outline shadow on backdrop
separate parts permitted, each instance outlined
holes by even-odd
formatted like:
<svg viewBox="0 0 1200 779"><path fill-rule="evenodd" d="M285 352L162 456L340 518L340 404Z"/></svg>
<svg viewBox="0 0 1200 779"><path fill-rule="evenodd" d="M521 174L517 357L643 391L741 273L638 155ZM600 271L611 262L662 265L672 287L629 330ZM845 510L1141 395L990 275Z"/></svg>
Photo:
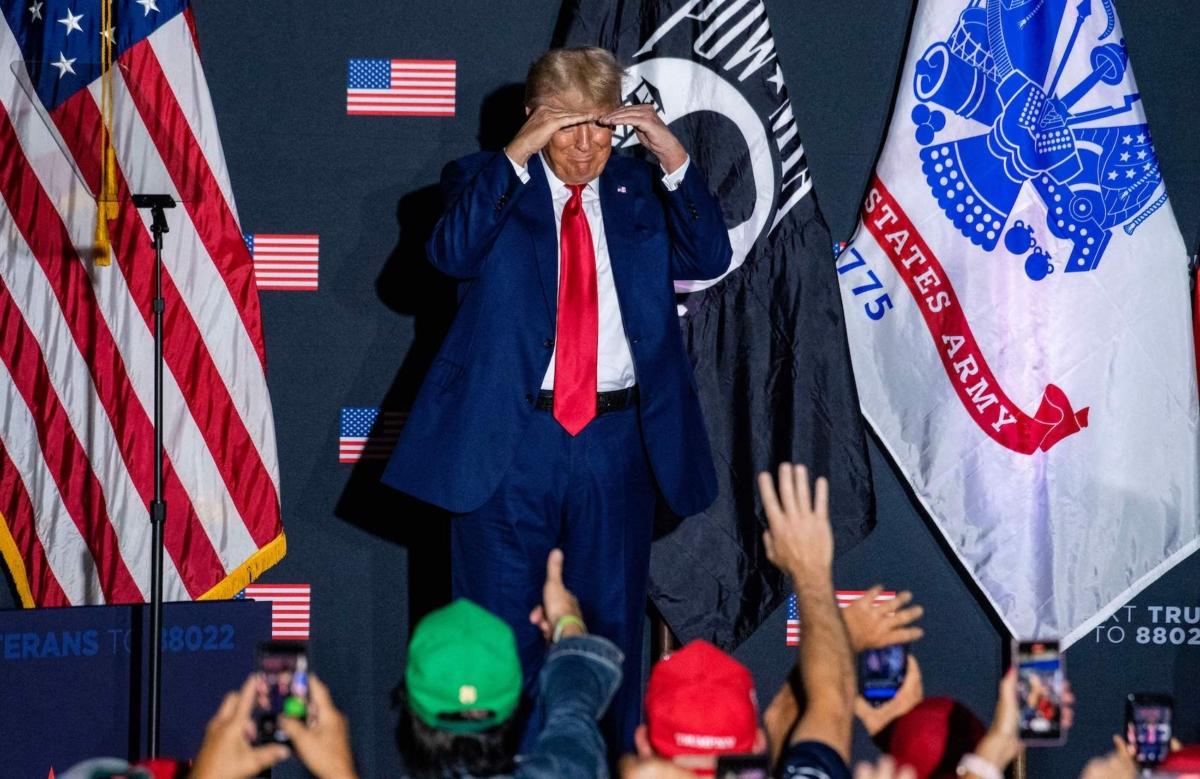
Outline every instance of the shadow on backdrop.
<svg viewBox="0 0 1200 779"><path fill-rule="evenodd" d="M412 321L413 340L390 386L376 406L384 411L409 412L424 378L455 316L457 291L456 282L436 271L427 260L425 245L444 207L439 185L431 184L401 196L395 212L398 229L397 241L376 280L376 295L389 310ZM410 628L426 614L450 601L449 513L387 487L379 481L387 459L363 459L355 464L335 509L336 516L388 542L402 546L407 550L407 591ZM482 103L477 138L481 149L499 151L512 137L524 121L523 84L508 84L490 93ZM382 413L367 438L383 437Z"/></svg>

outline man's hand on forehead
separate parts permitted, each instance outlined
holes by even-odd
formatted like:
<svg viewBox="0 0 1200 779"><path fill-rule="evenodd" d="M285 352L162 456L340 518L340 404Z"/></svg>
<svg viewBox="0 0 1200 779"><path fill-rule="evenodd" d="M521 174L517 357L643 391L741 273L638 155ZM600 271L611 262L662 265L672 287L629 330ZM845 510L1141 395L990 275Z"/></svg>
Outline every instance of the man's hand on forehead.
<svg viewBox="0 0 1200 779"><path fill-rule="evenodd" d="M664 169L669 173L678 169L688 158L687 152L662 119L654 105L650 104L635 104L619 107L600 116L598 121L605 126L629 125L636 132L640 143L657 158Z"/></svg>
<svg viewBox="0 0 1200 779"><path fill-rule="evenodd" d="M550 103L544 103L532 109L525 123L505 149L509 158L519 165L524 166L532 155L547 145L554 133L567 128L597 121L602 113L597 110L574 110L557 106Z"/></svg>

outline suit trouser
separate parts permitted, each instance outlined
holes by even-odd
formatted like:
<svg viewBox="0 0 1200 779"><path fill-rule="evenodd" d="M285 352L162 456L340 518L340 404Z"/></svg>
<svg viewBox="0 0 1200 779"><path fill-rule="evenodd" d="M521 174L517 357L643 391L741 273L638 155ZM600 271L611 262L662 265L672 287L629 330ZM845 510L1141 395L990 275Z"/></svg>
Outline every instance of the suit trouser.
<svg viewBox="0 0 1200 779"><path fill-rule="evenodd" d="M609 746L632 751L634 730L640 721L643 641L649 558L657 490L644 449L637 409L633 407L598 416L572 438L547 411L536 411L509 470L493 496L478 510L451 520L453 596L469 598L503 618L514 630L523 668L526 693L535 698L537 676L546 652L546 643L527 616L541 600L547 555L555 546L564 550L564 582L579 600L589 631L612 640L625 654L624 679L602 724Z"/></svg>

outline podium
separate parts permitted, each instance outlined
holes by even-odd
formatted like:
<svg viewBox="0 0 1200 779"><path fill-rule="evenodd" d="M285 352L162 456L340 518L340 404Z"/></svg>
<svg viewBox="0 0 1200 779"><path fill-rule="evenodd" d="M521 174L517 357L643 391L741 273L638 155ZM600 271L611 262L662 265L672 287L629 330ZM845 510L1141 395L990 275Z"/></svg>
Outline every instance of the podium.
<svg viewBox="0 0 1200 779"><path fill-rule="evenodd" d="M149 604L0 611L0 733L4 733L4 776L47 777L52 767L57 774L88 757L115 757L133 759L146 755L149 725L147 702L150 608ZM162 682L161 755L189 759L197 752L206 726L226 692L237 689L253 669L256 644L270 639L271 604L261 600L164 603L162 635Z"/></svg>

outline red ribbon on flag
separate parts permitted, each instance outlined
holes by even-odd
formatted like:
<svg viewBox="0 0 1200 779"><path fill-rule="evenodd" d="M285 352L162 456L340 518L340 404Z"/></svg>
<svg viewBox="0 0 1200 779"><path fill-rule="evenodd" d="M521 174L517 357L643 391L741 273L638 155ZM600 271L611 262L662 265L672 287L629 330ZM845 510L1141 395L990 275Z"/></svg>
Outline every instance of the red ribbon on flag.
<svg viewBox="0 0 1200 779"><path fill-rule="evenodd" d="M1088 407L1075 412L1065 393L1055 384L1047 384L1036 412L1031 416L1023 412L1004 392L977 343L949 278L938 260L898 203L876 175L863 205L862 222L887 255L920 309L951 383L968 414L985 433L998 443L1021 454L1047 451L1058 442L1088 426Z"/></svg>

